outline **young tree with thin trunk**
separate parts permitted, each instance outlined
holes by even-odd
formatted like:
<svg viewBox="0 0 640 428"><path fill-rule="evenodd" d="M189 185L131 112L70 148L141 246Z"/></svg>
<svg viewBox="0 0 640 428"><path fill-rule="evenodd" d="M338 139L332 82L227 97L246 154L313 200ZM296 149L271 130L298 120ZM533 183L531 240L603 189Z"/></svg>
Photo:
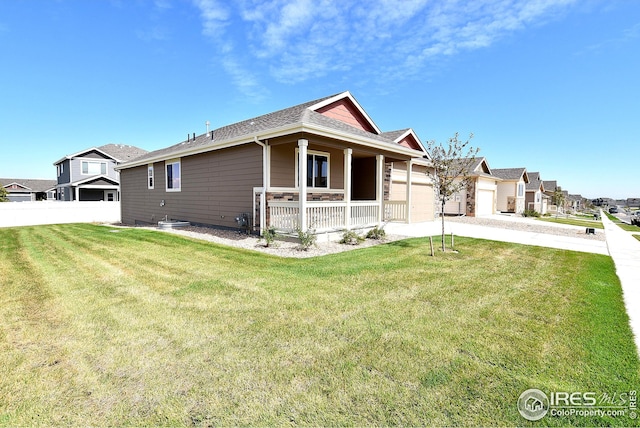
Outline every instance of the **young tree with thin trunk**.
<svg viewBox="0 0 640 428"><path fill-rule="evenodd" d="M473 137L472 133L466 141L459 140L457 132L453 137L449 139L446 145L433 141L427 142L427 149L430 154L433 167L433 172L429 174L433 180L435 190L441 209L440 211L442 223L442 251L445 252L445 229L444 210L446 202L454 195L467 187L469 178L470 168L475 162L475 157L479 150L470 146L470 141Z"/></svg>

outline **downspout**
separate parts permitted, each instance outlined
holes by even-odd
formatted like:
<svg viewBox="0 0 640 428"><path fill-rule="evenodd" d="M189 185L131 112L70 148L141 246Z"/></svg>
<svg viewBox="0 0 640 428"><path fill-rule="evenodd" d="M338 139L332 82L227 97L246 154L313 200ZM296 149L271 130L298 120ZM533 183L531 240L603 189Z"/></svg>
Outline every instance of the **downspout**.
<svg viewBox="0 0 640 428"><path fill-rule="evenodd" d="M254 142L262 147L262 158L263 164L262 166L263 170L262 185L261 202L260 207L260 234L261 236L266 228L266 202L267 180L268 179L267 170L268 163L267 160L267 145L259 140L256 134L254 137Z"/></svg>

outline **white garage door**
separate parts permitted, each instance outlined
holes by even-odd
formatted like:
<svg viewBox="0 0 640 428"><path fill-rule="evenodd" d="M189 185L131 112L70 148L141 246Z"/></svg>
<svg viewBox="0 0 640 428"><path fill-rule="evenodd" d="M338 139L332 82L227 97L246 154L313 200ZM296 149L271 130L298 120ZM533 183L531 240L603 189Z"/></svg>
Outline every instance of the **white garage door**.
<svg viewBox="0 0 640 428"><path fill-rule="evenodd" d="M478 190L478 197L476 203L476 216L485 216L493 214L494 200L494 191L488 190Z"/></svg>

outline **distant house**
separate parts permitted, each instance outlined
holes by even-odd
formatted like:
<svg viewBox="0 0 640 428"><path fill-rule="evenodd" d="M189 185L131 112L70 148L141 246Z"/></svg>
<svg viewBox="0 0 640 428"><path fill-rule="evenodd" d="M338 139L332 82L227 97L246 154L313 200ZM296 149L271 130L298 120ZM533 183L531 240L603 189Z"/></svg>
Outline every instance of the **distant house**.
<svg viewBox="0 0 640 428"><path fill-rule="evenodd" d="M9 201L17 202L28 201L55 200L56 190L56 180L34 179L22 179L0 178L0 185L6 189Z"/></svg>
<svg viewBox="0 0 640 428"><path fill-rule="evenodd" d="M54 163L57 171L57 180L56 187L58 200L65 201L119 201L120 184L119 173L115 168L119 164L132 160L148 152L135 146L116 144L108 144L98 147L93 147L64 157Z"/></svg>
<svg viewBox="0 0 640 428"><path fill-rule="evenodd" d="M491 215L496 213L497 188L497 184L500 179L493 175L486 158L482 157L475 157L466 174L468 178L468 184L464 190L454 195L445 205L445 214L450 215L463 215L475 217ZM468 162L471 158L464 158L462 162Z"/></svg>
<svg viewBox="0 0 640 428"><path fill-rule="evenodd" d="M546 214L549 198L544 192L544 183L541 179L539 172L527 172L529 180L526 184L525 191L526 192L525 199L525 207L526 209L535 211L541 214Z"/></svg>
<svg viewBox="0 0 640 428"><path fill-rule="evenodd" d="M563 191L559 185L558 187L557 181L547 181L543 181L544 189L544 193L549 197L550 203L548 210L549 212L558 213L566 213L567 210L570 204L568 197L569 197L568 191ZM559 195L563 198L560 202L557 197ZM557 203L562 202L559 204Z"/></svg>
<svg viewBox="0 0 640 428"><path fill-rule="evenodd" d="M164 219L186 221L197 224L229 228L247 227L259 231L271 226L281 231L312 230L318 233L379 225L385 220L412 222L434 219L434 196L433 185L427 174L430 167L429 156L417 136L411 129L383 133L351 94L343 92L219 128L163 149L152 152L119 166L122 190L121 206L123 223L152 224Z"/></svg>
<svg viewBox="0 0 640 428"><path fill-rule="evenodd" d="M574 211L579 211L583 209L584 205L583 199L582 195L576 194L568 194L567 202L568 204L568 208Z"/></svg>
<svg viewBox="0 0 640 428"><path fill-rule="evenodd" d="M626 206L630 208L640 208L640 198L627 198L626 202Z"/></svg>
<svg viewBox="0 0 640 428"><path fill-rule="evenodd" d="M514 213L520 214L524 212L525 208L526 186L529 180L526 168L508 168L504 169L492 169L493 175L501 179L497 186L497 210L501 212Z"/></svg>

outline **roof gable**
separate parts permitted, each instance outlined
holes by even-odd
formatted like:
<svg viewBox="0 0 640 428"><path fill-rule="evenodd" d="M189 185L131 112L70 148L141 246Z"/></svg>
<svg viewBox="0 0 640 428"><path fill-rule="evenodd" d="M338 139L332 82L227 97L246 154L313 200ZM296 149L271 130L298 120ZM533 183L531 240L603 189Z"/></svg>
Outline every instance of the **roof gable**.
<svg viewBox="0 0 640 428"><path fill-rule="evenodd" d="M431 159L426 149L420 140L415 132L410 128L405 129L394 131L390 131L381 133L380 135L391 140L397 144L412 149L422 151L426 153L429 159Z"/></svg>
<svg viewBox="0 0 640 428"><path fill-rule="evenodd" d="M31 190L31 189L27 187L16 182L13 182L2 186L6 189L10 191L23 190Z"/></svg>
<svg viewBox="0 0 640 428"><path fill-rule="evenodd" d="M339 120L349 125L367 132L377 134L381 133L373 121L350 93L347 91L324 100L316 104L309 107L309 109L316 112L331 118Z"/></svg>
<svg viewBox="0 0 640 428"><path fill-rule="evenodd" d="M83 184L86 185L92 184L93 185L120 185L117 181L112 178L105 175L100 175L98 176L88 177L88 178L72 183L75 185Z"/></svg>

